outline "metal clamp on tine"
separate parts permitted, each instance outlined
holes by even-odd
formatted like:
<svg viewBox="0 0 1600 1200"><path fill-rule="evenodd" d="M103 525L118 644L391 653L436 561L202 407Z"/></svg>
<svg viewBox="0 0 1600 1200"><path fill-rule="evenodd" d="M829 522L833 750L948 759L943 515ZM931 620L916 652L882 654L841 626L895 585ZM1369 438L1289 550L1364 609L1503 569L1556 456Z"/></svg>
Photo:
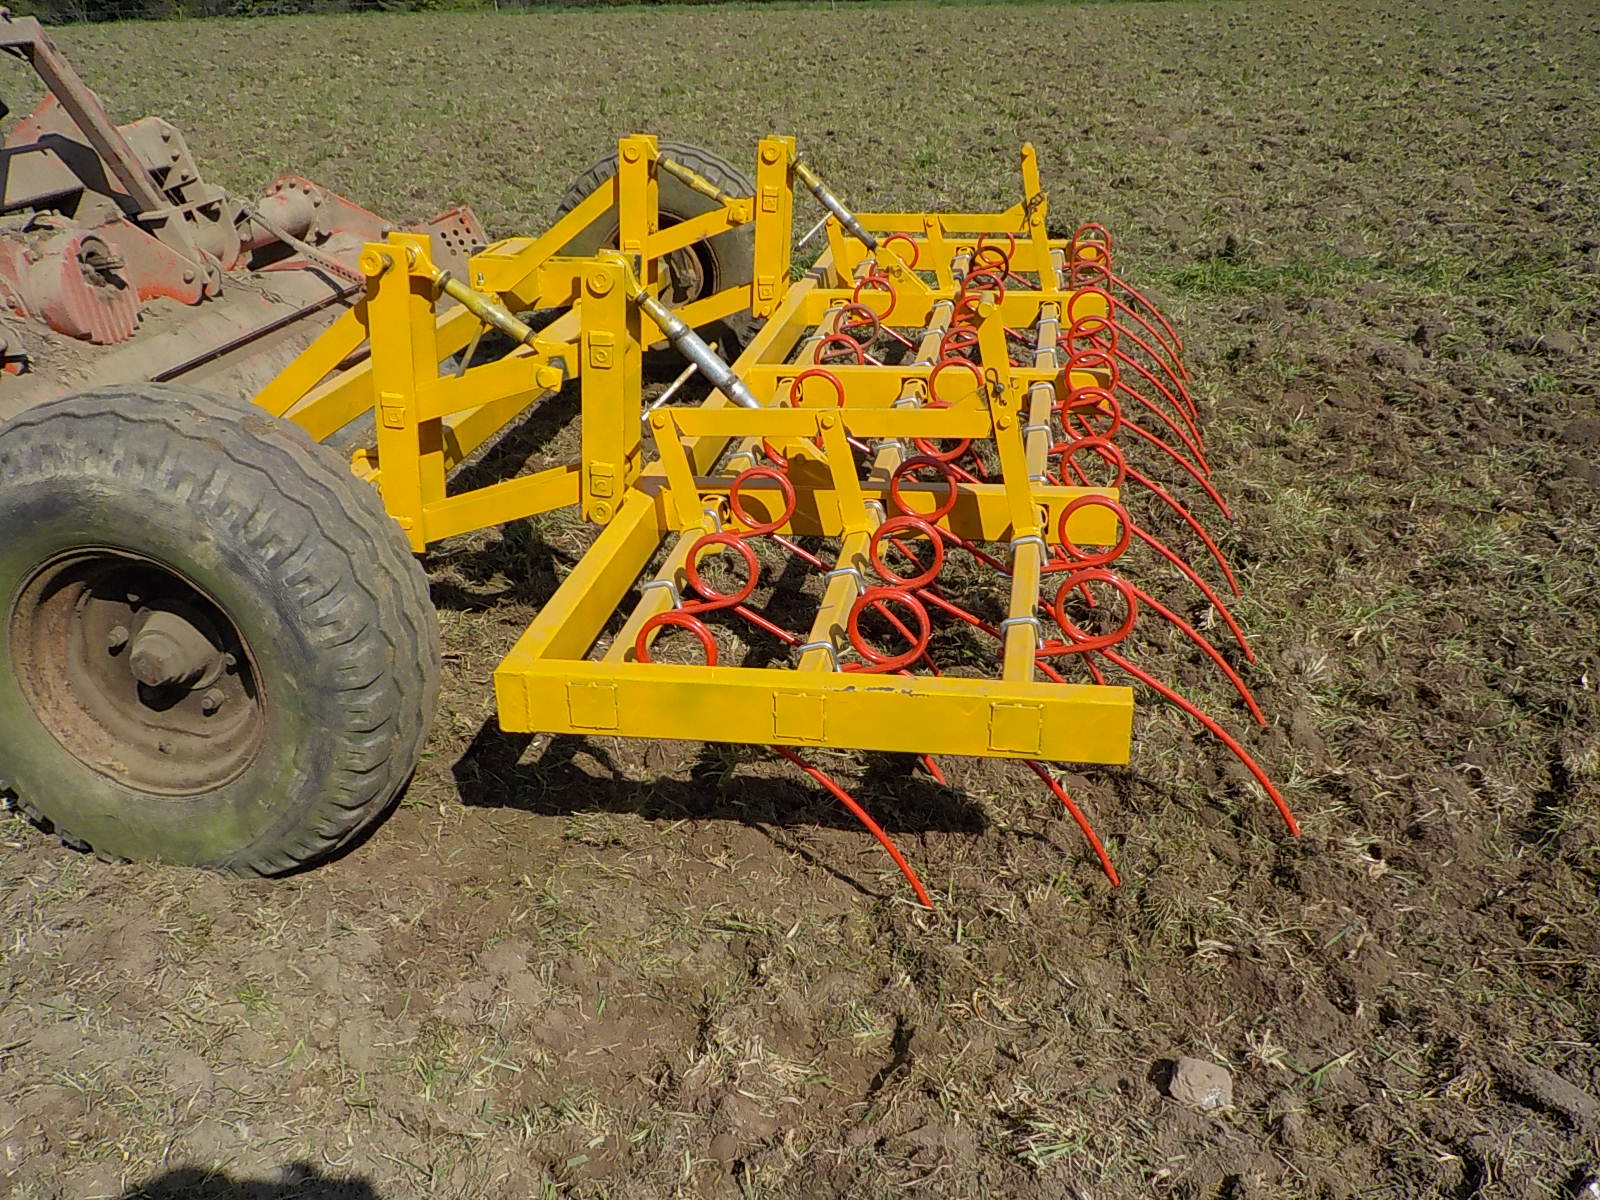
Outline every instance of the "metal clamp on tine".
<svg viewBox="0 0 1600 1200"><path fill-rule="evenodd" d="M742 461L747 464L747 468L753 468L758 465L754 456L753 452L746 450L741 450L729 456L728 465L731 469L737 463Z"/></svg>
<svg viewBox="0 0 1600 1200"><path fill-rule="evenodd" d="M883 524L887 518L887 514L882 503L876 500L870 500L865 503L866 509L879 525Z"/></svg>
<svg viewBox="0 0 1600 1200"><path fill-rule="evenodd" d="M1035 614L1026 616L1010 617L1001 621L997 627L1003 642L1009 628L1013 626L1027 625L1032 627L1037 642L1043 642L1042 626L1039 619Z"/></svg>
<svg viewBox="0 0 1600 1200"><path fill-rule="evenodd" d="M797 647L795 651L797 658L803 658L808 651L815 650L822 650L827 652L830 662L830 669L837 672L840 668L840 661L838 649L830 640L807 642Z"/></svg>
<svg viewBox="0 0 1600 1200"><path fill-rule="evenodd" d="M682 608L682 595L675 581L668 578L658 578L641 585L640 589L641 597L650 590L662 588L666 589L672 598L673 609Z"/></svg>
<svg viewBox="0 0 1600 1200"><path fill-rule="evenodd" d="M1009 543L1013 560L1019 547L1028 543L1035 543L1039 548L1042 557L1049 558L1049 548L1044 538L1037 535L1028 535L1014 539Z"/></svg>
<svg viewBox="0 0 1600 1200"><path fill-rule="evenodd" d="M712 527L712 531L720 533L724 529L722 515L719 506L703 508L702 513L708 520Z"/></svg>
<svg viewBox="0 0 1600 1200"><path fill-rule="evenodd" d="M855 584L858 594L862 594L868 589L865 580L860 570L853 566L836 568L827 572L824 576L824 584L825 588L837 576L846 576L852 578Z"/></svg>
<svg viewBox="0 0 1600 1200"><path fill-rule="evenodd" d="M1036 432L1052 433L1052 427L1048 424L1029 424L1022 427L1022 435L1024 439Z"/></svg>

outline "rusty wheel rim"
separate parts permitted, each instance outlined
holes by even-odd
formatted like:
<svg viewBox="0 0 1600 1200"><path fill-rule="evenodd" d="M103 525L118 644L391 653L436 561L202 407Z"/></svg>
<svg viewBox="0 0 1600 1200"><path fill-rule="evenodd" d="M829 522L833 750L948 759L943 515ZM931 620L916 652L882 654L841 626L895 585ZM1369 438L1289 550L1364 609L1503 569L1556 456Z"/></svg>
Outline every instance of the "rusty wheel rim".
<svg viewBox="0 0 1600 1200"><path fill-rule="evenodd" d="M715 293L721 287L719 267L708 239L671 252L660 259L660 299L670 308L676 309ZM603 246L616 249L619 239L619 230L613 227L602 241ZM664 217L661 222L663 232L680 222Z"/></svg>
<svg viewBox="0 0 1600 1200"><path fill-rule="evenodd" d="M65 750L93 770L141 793L179 798L209 793L239 777L258 754L266 733L266 713L258 673L247 642L219 604L185 576L147 557L107 547L60 554L35 570L16 596L9 623L10 649L19 685L36 718Z"/></svg>

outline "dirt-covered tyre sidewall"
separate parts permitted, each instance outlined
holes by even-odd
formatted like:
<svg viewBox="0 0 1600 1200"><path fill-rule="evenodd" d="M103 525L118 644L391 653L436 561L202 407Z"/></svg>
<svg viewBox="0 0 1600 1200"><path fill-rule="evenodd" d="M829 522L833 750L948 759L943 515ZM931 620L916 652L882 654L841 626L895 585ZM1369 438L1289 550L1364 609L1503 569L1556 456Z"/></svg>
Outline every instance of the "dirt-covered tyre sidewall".
<svg viewBox="0 0 1600 1200"><path fill-rule="evenodd" d="M754 227L746 226L706 240L715 265L716 277L708 286L719 288L750 283L754 269ZM658 146L661 153L691 168L735 197L753 196L755 185L746 173L727 160L699 147L666 141ZM677 222L711 211L717 203L664 172L659 175L659 202L663 217ZM558 216L567 214L617 171L617 157L614 152L595 163L573 181L558 207ZM575 237L562 251L567 255L589 255L602 248L617 223L610 213ZM741 313L701 331L713 337L731 338L734 350L746 343L757 322L747 313Z"/></svg>
<svg viewBox="0 0 1600 1200"><path fill-rule="evenodd" d="M0 783L24 810L68 840L120 857L212 866L250 873L278 873L329 853L382 812L415 768L438 694L437 626L422 574L372 490L299 430L246 405L167 385L101 388L30 411L0 430L0 602L7 620L0 633ZM95 546L137 553L186 578L226 613L248 644L264 701L265 729L260 749L238 777L200 796L168 798L138 792L81 762L40 722L20 684L7 630L19 593L38 566L61 553Z"/></svg>

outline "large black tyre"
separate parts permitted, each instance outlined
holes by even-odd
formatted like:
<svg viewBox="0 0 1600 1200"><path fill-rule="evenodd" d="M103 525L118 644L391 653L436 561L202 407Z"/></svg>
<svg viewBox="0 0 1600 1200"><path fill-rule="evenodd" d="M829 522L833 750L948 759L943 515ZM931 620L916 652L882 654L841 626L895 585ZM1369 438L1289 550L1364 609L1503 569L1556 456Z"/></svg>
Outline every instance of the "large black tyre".
<svg viewBox="0 0 1600 1200"><path fill-rule="evenodd" d="M138 384L94 389L29 411L0 429L0 790L33 819L74 846L116 857L209 866L242 874L277 874L328 855L382 813L410 778L431 724L439 686L438 628L423 574L373 488L355 479L336 455L251 405L172 385Z"/></svg>
<svg viewBox="0 0 1600 1200"><path fill-rule="evenodd" d="M749 285L754 275L754 228L748 225L703 241L668 260L663 298L675 307L731 286ZM682 143L661 142L659 152L687 166L735 197L752 197L756 187L748 175L729 161L700 147ZM672 175L659 173L659 204L664 228L715 208L715 201L694 191ZM558 207L558 217L566 214L617 172L617 153L611 152L573 180ZM617 223L614 211L587 227L562 250L565 254L586 256L616 244ZM724 340L724 357L731 360L752 334L757 323L747 312L700 330L710 340Z"/></svg>

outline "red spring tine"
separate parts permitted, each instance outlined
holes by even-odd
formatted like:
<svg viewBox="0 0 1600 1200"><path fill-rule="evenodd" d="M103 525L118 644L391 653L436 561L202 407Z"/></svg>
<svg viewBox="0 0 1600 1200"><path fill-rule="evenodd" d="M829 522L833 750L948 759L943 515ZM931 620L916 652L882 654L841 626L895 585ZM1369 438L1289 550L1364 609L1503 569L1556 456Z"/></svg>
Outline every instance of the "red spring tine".
<svg viewBox="0 0 1600 1200"><path fill-rule="evenodd" d="M1187 508L1147 476L1128 466L1118 450L1112 445L1094 447L1106 461L1118 465L1119 479L1124 475L1133 479L1168 505L1199 537L1221 569L1230 588L1235 595L1241 594L1230 566L1220 549ZM1135 524L1132 529L1141 539L1156 549L1181 569L1206 595L1218 608L1241 643L1241 647L1253 662L1253 657L1230 613L1189 564L1169 548ZM1061 479L1069 470L1087 487L1087 477L1072 459L1071 450L1076 442L1066 448L1061 457ZM1092 442L1097 439L1084 438L1079 442Z"/></svg>
<svg viewBox="0 0 1600 1200"><path fill-rule="evenodd" d="M868 664L854 668L860 672L876 674L894 671L907 666L921 657L926 651L931 635L931 624L926 610L916 597L895 588L872 587L863 592L854 603L847 621L847 633L852 646ZM918 628L907 651L896 655L884 655L868 643L860 628L861 615L869 608L887 610L892 603L904 606L916 620Z"/></svg>
<svg viewBox="0 0 1600 1200"><path fill-rule="evenodd" d="M1301 830L1292 812L1279 792L1253 757L1211 717L1167 685L1136 666L1115 650L1101 651L1108 661L1147 685L1197 720L1232 752L1262 786L1282 817L1292 836L1300 836Z"/></svg>
<svg viewBox="0 0 1600 1200"><path fill-rule="evenodd" d="M1008 263L1014 257L1018 241L1017 235L1013 232L1003 231L1002 236L1007 237L1007 246L1004 253ZM986 244L990 235L986 233L980 233L973 252L973 260L975 264L978 255L986 248Z"/></svg>
<svg viewBox="0 0 1600 1200"><path fill-rule="evenodd" d="M776 752L804 772L838 799L874 837L894 861L919 901L925 908L933 909L932 901L915 872L890 838L853 797L825 773L809 764L793 751L781 746L773 746Z"/></svg>
<svg viewBox="0 0 1600 1200"><path fill-rule="evenodd" d="M1119 372L1115 387L1136 400L1163 423L1195 456L1204 469L1209 470L1204 457L1202 442L1190 408L1156 379L1149 371L1118 348L1117 327L1101 316L1085 314L1073 320L1063 341L1071 356L1079 353L1075 344L1087 338L1093 349L1128 364L1154 384L1171 405L1178 420L1123 381Z"/></svg>
<svg viewBox="0 0 1600 1200"><path fill-rule="evenodd" d="M753 594L759 578L760 568L754 552L746 542L743 534L734 532L716 532L702 535L691 547L685 561L685 573L691 586L703 599L704 603L694 607L692 611L713 611L741 604ZM703 579L699 569L699 558L712 545L730 547L743 559L747 569L747 577L739 589L730 593L719 592Z"/></svg>
<svg viewBox="0 0 1600 1200"><path fill-rule="evenodd" d="M796 493L792 483L783 471L771 467L757 466L742 471L731 483L728 496L731 513L745 528L743 532L749 535L760 535L774 533L792 518L796 505ZM776 483L783 498L782 512L774 519L767 522L758 522L748 514L743 505L743 489L750 482L757 479L767 479Z"/></svg>
<svg viewBox="0 0 1600 1200"><path fill-rule="evenodd" d="M854 302L842 307L838 318L835 323L835 332L861 340L857 331L870 331L871 337L868 344L875 341L882 331L882 322L877 313L866 304Z"/></svg>
<svg viewBox="0 0 1600 1200"><path fill-rule="evenodd" d="M1090 494L1075 498L1064 507L1058 521L1057 531L1060 544L1072 563L1071 569L1103 567L1113 562L1127 550L1134 532L1135 524L1125 508L1115 500L1104 496ZM1118 520L1119 532L1118 540L1110 549L1093 552L1083 550L1072 541L1069 532L1072 515L1083 509L1096 506L1110 509Z"/></svg>
<svg viewBox="0 0 1600 1200"><path fill-rule="evenodd" d="M814 351L813 362L820 364L824 363L826 357L842 352L853 356L854 365L865 365L869 359L860 343L847 334L835 333L820 339ZM836 362L829 365L841 365Z"/></svg>
<svg viewBox="0 0 1600 1200"><path fill-rule="evenodd" d="M1086 387L1072 390L1061 406L1063 430L1069 434L1073 432L1066 422L1069 417L1076 417L1082 426L1085 436L1094 436L1112 440L1125 424L1121 407L1112 394L1106 390L1096 387ZM1094 428L1090 422L1092 416L1100 416L1107 419L1108 425L1103 429Z"/></svg>
<svg viewBox="0 0 1600 1200"><path fill-rule="evenodd" d="M1200 468L1165 441L1125 415L1119 404L1102 389L1076 389L1058 407L1064 432L1073 434L1072 420L1076 420L1085 434L1112 437L1112 433L1094 428L1090 421L1091 416L1103 415L1112 417L1112 428L1116 430L1126 427L1138 437L1160 450L1190 475L1217 507L1225 518L1232 518L1230 509ZM1090 393L1100 393L1105 399L1087 403ZM1135 397L1141 399L1135 391Z"/></svg>
<svg viewBox="0 0 1600 1200"><path fill-rule="evenodd" d="M1175 401L1188 417L1193 419L1197 412L1184 380L1171 364L1146 341L1126 326L1118 322L1117 327L1120 335L1139 349L1166 375L1176 389L1181 402ZM1084 297L1095 295L1102 297L1110 311L1128 311L1126 306L1118 306L1108 292L1100 288L1080 288L1072 293L1067 302L1067 314L1069 322L1074 321L1081 315L1075 310ZM1121 354L1123 360L1132 363L1124 350Z"/></svg>
<svg viewBox="0 0 1600 1200"><path fill-rule="evenodd" d="M941 338L939 349L939 358L960 357L963 353L975 350L979 344L979 336L975 328L965 325L951 327Z"/></svg>
<svg viewBox="0 0 1600 1200"><path fill-rule="evenodd" d="M1001 276L1012 276L1010 256L998 246L986 246L980 245L974 250L971 260L971 268L986 273L997 270ZM992 256L995 261L991 263L985 259L985 255Z"/></svg>
<svg viewBox="0 0 1600 1200"><path fill-rule="evenodd" d="M1179 555L1159 539L1135 524L1132 528L1135 535L1146 545L1153 549L1184 575L1202 594L1211 605L1215 607L1248 661L1254 663L1255 656L1241 628L1227 606L1213 588Z"/></svg>
<svg viewBox="0 0 1600 1200"><path fill-rule="evenodd" d="M861 296L864 289L886 292L889 300L887 307L877 314L881 321L886 321L894 311L897 304L898 294L893 284L887 276L871 273L857 282L852 291L852 302L861 304Z"/></svg>
<svg viewBox="0 0 1600 1200"><path fill-rule="evenodd" d="M914 590L928 585L939 575L944 563L944 544L937 529L919 516L899 515L882 522L872 533L869 544L869 559L875 571L889 588ZM930 544L931 564L911 575L900 575L893 571L882 558L884 538L890 539L892 545L908 558L921 566L920 560L898 539L898 534L914 534L926 538Z"/></svg>
<svg viewBox="0 0 1600 1200"><path fill-rule="evenodd" d="M918 516L930 523L935 523L947 517L956 504L957 496L956 492L957 476L955 470L945 461L935 456L919 455L904 459L891 474L889 487L891 502L900 513L910 516ZM919 513L907 504L900 490L903 482L911 475L922 470L933 470L940 474L949 489L942 503L938 504L931 513Z"/></svg>
<svg viewBox="0 0 1600 1200"><path fill-rule="evenodd" d="M831 372L823 368L813 367L803 371L791 381L787 400L790 407L802 407L803 391L803 384L810 379L822 379L831 385L834 390L836 399L835 407L844 408L846 401L846 389L841 380Z"/></svg>
<svg viewBox="0 0 1600 1200"><path fill-rule="evenodd" d="M1134 319L1164 351L1168 366L1184 378L1189 377L1178 350L1169 342L1166 334L1155 326L1135 307L1116 299L1112 290L1117 281L1104 262L1076 262L1069 268L1068 277L1069 288L1089 286L1105 292L1111 298L1112 312L1121 311Z"/></svg>
<svg viewBox="0 0 1600 1200"><path fill-rule="evenodd" d="M1113 273L1110 277L1111 281L1116 288L1126 293L1152 317L1159 323L1180 355L1183 349L1183 341L1161 311L1141 293L1120 277ZM1181 357L1176 358L1177 364L1187 377L1191 376Z"/></svg>
<svg viewBox="0 0 1600 1200"><path fill-rule="evenodd" d="M1111 261L1113 240L1109 231L1101 224L1094 222L1081 224L1074 232L1069 250L1069 258L1072 262L1085 261L1103 261L1109 266Z"/></svg>
<svg viewBox="0 0 1600 1200"><path fill-rule="evenodd" d="M1003 302L1006 295L1006 287L1002 275L990 270L975 270L968 273L961 286L960 294L964 296L974 295L983 290L992 290L996 292L998 301ZM976 282L980 280L988 281L981 285Z"/></svg>
<svg viewBox="0 0 1600 1200"><path fill-rule="evenodd" d="M1076 439L1059 447L1059 477L1065 479L1069 470L1088 486L1123 487L1130 469L1122 452L1103 435L1096 435ZM1113 470L1113 481L1108 484L1091 484L1087 482L1087 475L1075 461L1076 455L1085 451L1091 451Z"/></svg>
<svg viewBox="0 0 1600 1200"><path fill-rule="evenodd" d="M1009 569L1005 565L955 533L936 524L953 510L957 500L956 484L965 473L941 459L927 455L917 455L903 461L892 473L890 479L891 505L901 513L920 517L932 525L943 540L960 548L977 560L1003 574ZM924 513L912 509L901 493L901 485L917 471L933 470L939 473L949 490L944 499L932 512ZM934 594L923 592L923 598L949 611L953 608ZM970 623L982 625L960 610L954 613Z"/></svg>
<svg viewBox="0 0 1600 1200"><path fill-rule="evenodd" d="M917 267L920 257L920 248L911 236L902 232L895 232L884 238L880 244L885 245L895 242L902 242L910 249L910 257L906 261L906 265L913 269Z"/></svg>
<svg viewBox="0 0 1600 1200"><path fill-rule="evenodd" d="M1106 374L1113 389L1120 380L1120 369L1115 359L1108 351L1092 346L1080 349L1070 350L1065 370L1069 372L1074 371L1102 373Z"/></svg>
<svg viewBox="0 0 1600 1200"><path fill-rule="evenodd" d="M1093 851L1112 887L1120 887L1120 879L1110 858L1099 838L1083 813L1057 780L1045 770L1042 765L1031 760L1024 760L1027 766L1047 785L1076 823Z"/></svg>
<svg viewBox="0 0 1600 1200"><path fill-rule="evenodd" d="M716 666L718 659L717 645L711 633L704 623L691 613L683 610L672 610L654 615L642 625L635 640L634 649L636 660L645 663L654 662L650 650L651 635L660 628L669 626L689 630L701 643L707 666Z"/></svg>
<svg viewBox="0 0 1600 1200"><path fill-rule="evenodd" d="M1067 638L1066 645L1049 647L1051 654L1084 654L1105 650L1122 642L1132 630L1137 620L1139 601L1132 588L1113 572L1097 567L1075 568L1064 578L1047 609ZM1084 589L1086 598L1088 585L1097 583L1111 587L1123 601L1126 613L1120 625L1107 634L1092 635L1077 627L1066 613L1066 600L1073 591Z"/></svg>
<svg viewBox="0 0 1600 1200"><path fill-rule="evenodd" d="M1257 724L1264 727L1267 722L1252 693L1236 670L1232 667L1211 642L1196 630L1178 614L1169 609L1134 583L1124 580L1143 604L1151 608L1185 635L1213 662L1235 688Z"/></svg>
<svg viewBox="0 0 1600 1200"><path fill-rule="evenodd" d="M983 372L979 365L969 360L952 356L939 359L931 369L928 377L929 407L950 407L951 403L939 395L938 382L939 376L945 371L953 368L969 371L975 379L980 391L986 386Z"/></svg>

